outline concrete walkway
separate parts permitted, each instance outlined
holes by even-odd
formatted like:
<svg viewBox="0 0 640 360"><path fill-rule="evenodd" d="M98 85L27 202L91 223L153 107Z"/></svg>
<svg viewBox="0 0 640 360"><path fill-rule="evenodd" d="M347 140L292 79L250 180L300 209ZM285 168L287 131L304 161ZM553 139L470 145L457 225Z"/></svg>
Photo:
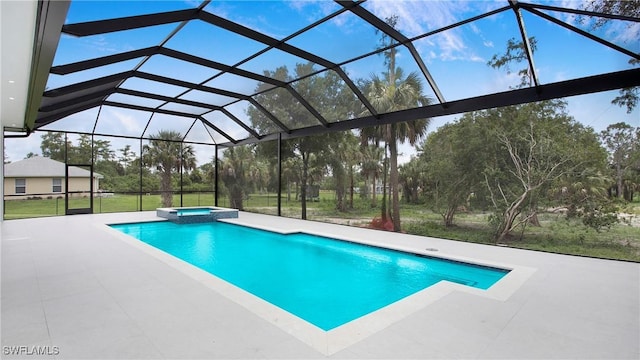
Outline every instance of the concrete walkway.
<svg viewBox="0 0 640 360"><path fill-rule="evenodd" d="M424 252L428 247L445 256L501 264L532 270L509 286L511 290L492 296L449 288L435 296L433 291L413 300L414 307L388 322L379 322L380 316L371 318L371 332L347 327L328 341L329 348L324 349L300 334L295 321L288 327L277 322L287 320L261 301L245 294L242 301L233 295L237 289L172 258L118 235L104 224L110 223L155 220L155 212L137 212L4 221L0 226L2 238L1 319L3 358L90 359L118 358L123 359L149 358L180 359L192 358L303 359L325 358L348 359L391 358L612 359L640 359L640 264L559 255L451 241L246 213L241 213L239 221L279 230L302 230ZM355 340L337 344L347 338Z"/></svg>

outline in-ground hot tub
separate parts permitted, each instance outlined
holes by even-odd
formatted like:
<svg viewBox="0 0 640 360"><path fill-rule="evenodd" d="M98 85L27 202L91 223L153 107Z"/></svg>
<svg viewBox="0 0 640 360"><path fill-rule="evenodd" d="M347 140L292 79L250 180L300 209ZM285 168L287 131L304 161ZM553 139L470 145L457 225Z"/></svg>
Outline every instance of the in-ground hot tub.
<svg viewBox="0 0 640 360"><path fill-rule="evenodd" d="M168 208L157 208L156 211L158 217L165 218L172 222L179 224L184 224L210 222L216 221L219 219L234 218L238 218L238 210L225 208L207 206L205 207L190 207Z"/></svg>

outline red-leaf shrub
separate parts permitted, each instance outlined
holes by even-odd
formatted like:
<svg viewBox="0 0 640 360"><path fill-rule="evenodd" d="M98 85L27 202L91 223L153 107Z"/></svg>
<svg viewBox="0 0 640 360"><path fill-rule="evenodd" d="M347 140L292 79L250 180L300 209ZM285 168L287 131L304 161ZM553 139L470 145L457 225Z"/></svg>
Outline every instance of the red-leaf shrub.
<svg viewBox="0 0 640 360"><path fill-rule="evenodd" d="M369 228L380 230L393 231L393 222L389 219L388 218L385 222L382 218L376 217L369 223Z"/></svg>

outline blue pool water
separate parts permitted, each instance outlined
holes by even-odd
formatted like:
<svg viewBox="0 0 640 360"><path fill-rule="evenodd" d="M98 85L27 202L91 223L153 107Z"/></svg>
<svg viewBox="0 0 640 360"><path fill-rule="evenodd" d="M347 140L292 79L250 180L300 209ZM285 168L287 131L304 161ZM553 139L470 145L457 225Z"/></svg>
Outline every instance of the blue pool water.
<svg viewBox="0 0 640 360"><path fill-rule="evenodd" d="M178 209L177 212L178 216L191 215L206 215L210 214L211 209L209 208L193 208L191 209Z"/></svg>
<svg viewBox="0 0 640 360"><path fill-rule="evenodd" d="M506 274L507 270L479 266L369 246L301 233L286 235L222 222L177 225L169 221L111 225L112 227L200 268L241 288L325 330L329 330L374 311L426 288L442 280L446 280L486 290Z"/></svg>

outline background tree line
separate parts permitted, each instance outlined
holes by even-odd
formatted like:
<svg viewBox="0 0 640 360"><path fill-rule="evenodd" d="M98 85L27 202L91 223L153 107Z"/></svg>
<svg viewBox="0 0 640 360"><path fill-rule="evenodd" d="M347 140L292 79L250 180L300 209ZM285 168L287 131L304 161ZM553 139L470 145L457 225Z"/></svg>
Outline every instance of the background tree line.
<svg viewBox="0 0 640 360"><path fill-rule="evenodd" d="M176 131L162 130L152 136L148 143L144 145L142 157L128 144L119 149L113 150L110 140L92 139L91 135L82 134L72 141L61 132L47 132L42 134L40 148L42 156L70 164L93 165L94 172L105 176L100 181L100 190L114 192L161 192L164 206L171 206L171 195L175 189L180 189L180 183L185 191L212 191L213 171L213 162L197 166L195 153L192 146L179 143L183 136ZM28 153L27 157L38 156L34 153ZM182 177L179 175L182 168Z"/></svg>

